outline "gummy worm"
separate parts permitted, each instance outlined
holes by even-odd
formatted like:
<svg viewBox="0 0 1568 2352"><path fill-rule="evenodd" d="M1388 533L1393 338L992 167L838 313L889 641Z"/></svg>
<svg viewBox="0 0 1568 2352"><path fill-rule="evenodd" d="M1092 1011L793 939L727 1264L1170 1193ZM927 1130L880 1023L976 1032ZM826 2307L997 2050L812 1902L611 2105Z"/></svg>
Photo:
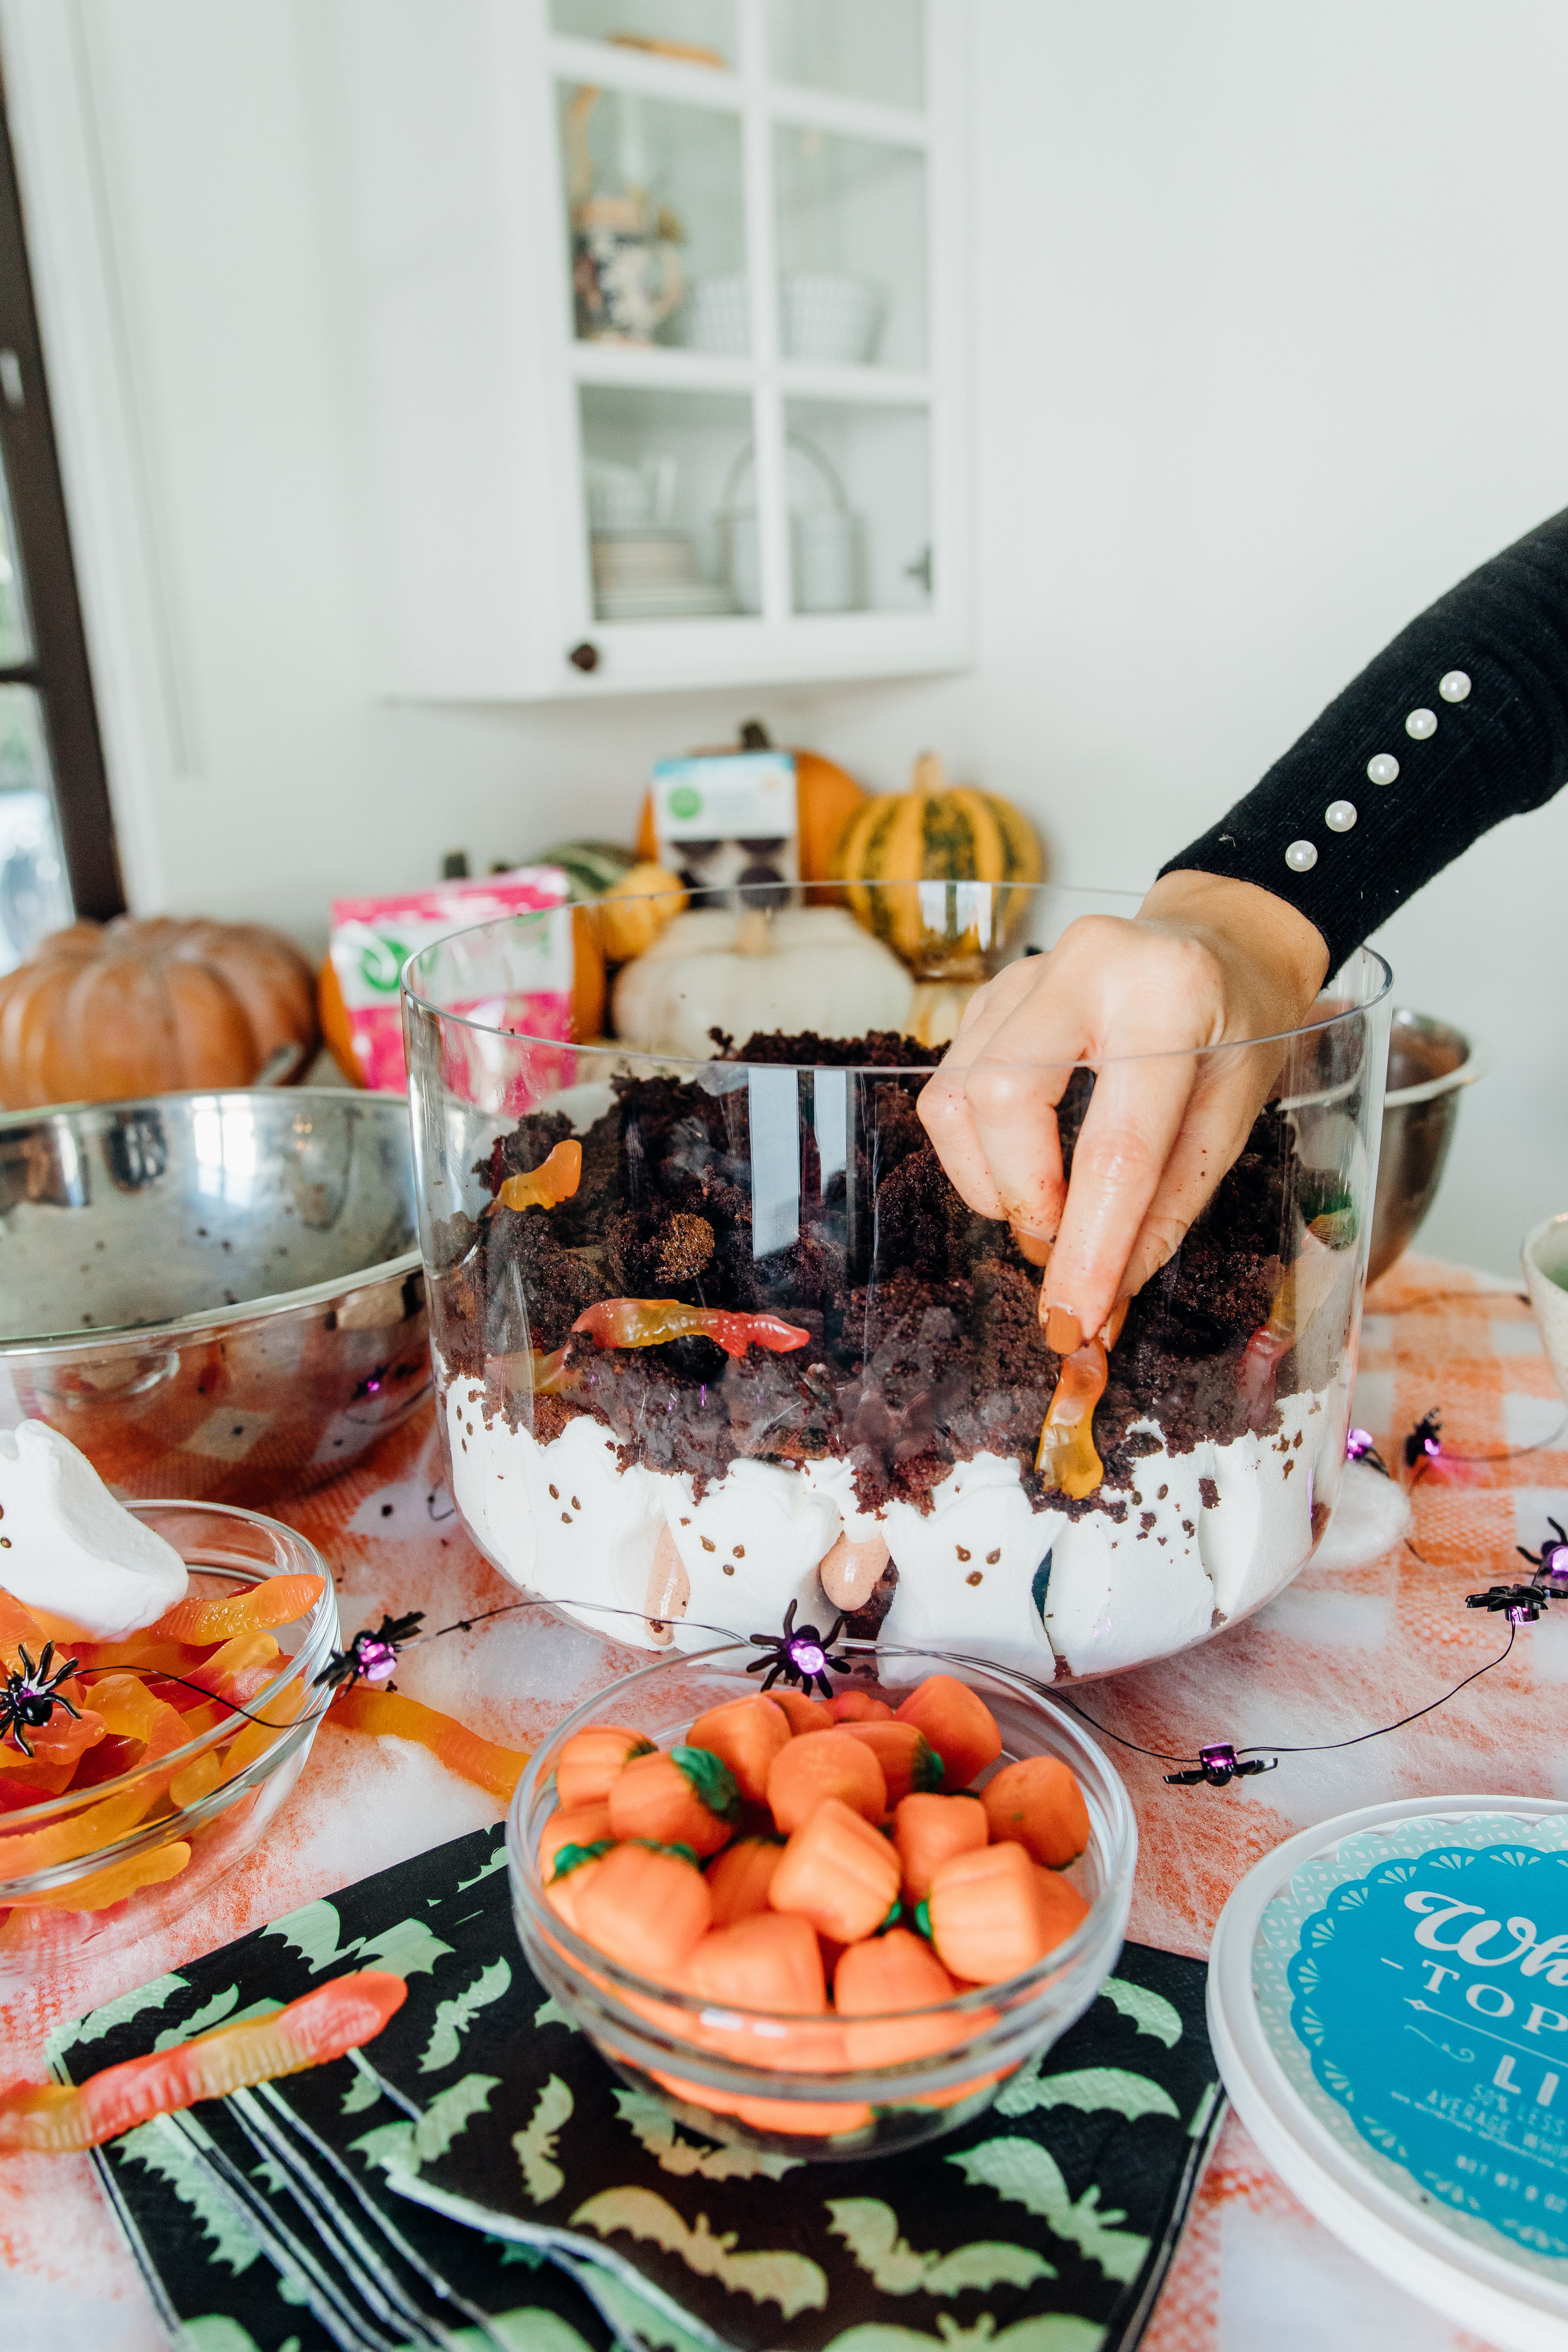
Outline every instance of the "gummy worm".
<svg viewBox="0 0 1568 2352"><path fill-rule="evenodd" d="M1237 1377L1246 1405L1248 1428L1260 1431L1274 1409L1279 1366L1295 1343L1295 1266L1286 1271L1272 1301L1267 1321L1253 1333L1242 1352Z"/></svg>
<svg viewBox="0 0 1568 2352"><path fill-rule="evenodd" d="M695 1307L677 1300L618 1299L600 1302L585 1310L571 1327L572 1332L588 1332L601 1348L647 1347L688 1335L710 1338L731 1358L742 1356L753 1342L774 1353L788 1352L809 1343L811 1334L770 1314Z"/></svg>
<svg viewBox="0 0 1568 2352"><path fill-rule="evenodd" d="M155 2116L342 2056L379 2034L407 1997L403 1979L382 1970L363 1970L343 1976L290 2003L271 2018L238 2022L192 2041L99 2071L78 2085L47 2084L23 2087L0 2097L0 2156L26 2152L70 2152L99 2145Z"/></svg>
<svg viewBox="0 0 1568 2352"><path fill-rule="evenodd" d="M1119 1338L1130 1301L1119 1299L1101 1332L1065 1358L1045 1417L1036 1457L1036 1468L1048 1490L1056 1487L1076 1501L1092 1495L1103 1478L1103 1465L1093 1444L1092 1415L1108 1379L1108 1352Z"/></svg>
<svg viewBox="0 0 1568 2352"><path fill-rule="evenodd" d="M518 1213L533 1206L550 1208L575 1195L580 1185L582 1158L581 1143L574 1139L559 1142L538 1168L508 1176L483 1213L489 1218L503 1207Z"/></svg>

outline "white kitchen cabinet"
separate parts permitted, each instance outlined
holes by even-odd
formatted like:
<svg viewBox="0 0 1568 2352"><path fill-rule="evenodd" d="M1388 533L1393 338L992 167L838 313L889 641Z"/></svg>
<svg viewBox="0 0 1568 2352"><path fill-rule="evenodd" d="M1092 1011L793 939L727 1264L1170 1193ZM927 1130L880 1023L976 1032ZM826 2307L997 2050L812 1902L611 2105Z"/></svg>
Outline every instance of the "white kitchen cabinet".
<svg viewBox="0 0 1568 2352"><path fill-rule="evenodd" d="M871 677L956 667L968 656L963 0L335 0L315 21L324 184L337 190L339 328L359 436L360 490L387 690L411 698L521 699L741 683Z"/></svg>

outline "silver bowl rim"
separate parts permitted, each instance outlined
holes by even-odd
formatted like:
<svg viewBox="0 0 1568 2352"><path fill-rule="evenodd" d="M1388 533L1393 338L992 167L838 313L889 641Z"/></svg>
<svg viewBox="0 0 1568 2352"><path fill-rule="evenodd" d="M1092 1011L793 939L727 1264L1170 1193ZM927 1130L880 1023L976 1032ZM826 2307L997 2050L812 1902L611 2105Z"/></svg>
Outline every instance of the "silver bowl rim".
<svg viewBox="0 0 1568 2352"><path fill-rule="evenodd" d="M1398 1110L1431 1100L1476 1082L1489 1072L1495 1057L1491 1047L1470 1032L1437 1015L1421 1013L1409 1007L1396 1006L1391 1020L1444 1029L1466 1048L1461 1061L1449 1072L1405 1087L1385 1091L1384 1110Z"/></svg>
<svg viewBox="0 0 1568 2352"><path fill-rule="evenodd" d="M77 1333L0 1336L0 1362L26 1358L147 1349L166 1341L217 1333L239 1325L323 1306L375 1285L406 1277L423 1266L423 1252L418 1246L352 1273L225 1307L153 1322L86 1328ZM105 1101L75 1101L0 1112L0 1137L13 1129L85 1111L108 1113L177 1102L247 1099L325 1101L337 1105L398 1103L408 1119L407 1097L392 1090L322 1087L204 1087Z"/></svg>

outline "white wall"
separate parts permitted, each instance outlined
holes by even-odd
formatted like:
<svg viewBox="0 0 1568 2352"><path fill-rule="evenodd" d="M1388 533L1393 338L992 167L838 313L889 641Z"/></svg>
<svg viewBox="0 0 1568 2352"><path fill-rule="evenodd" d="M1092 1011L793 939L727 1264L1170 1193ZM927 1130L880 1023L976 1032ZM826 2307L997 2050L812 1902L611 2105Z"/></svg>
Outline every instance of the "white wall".
<svg viewBox="0 0 1568 2352"><path fill-rule="evenodd" d="M121 841L139 904L276 919L319 945L330 894L420 883L452 845L481 860L528 852L562 830L624 835L651 757L725 736L751 709L888 788L925 744L1036 814L1061 880L1134 886L1251 781L1404 619L1497 546L1568 501L1565 437L1568 18L1556 0L1316 0L1306 9L1229 0L973 0L978 637L973 671L936 681L495 709L387 708L374 699L350 539L352 425L334 365L304 0L7 0L9 22L58 7L77 22L98 110L102 179L155 606L159 755L141 792L120 773ZM1387 928L1400 999L1474 1026L1499 1048L1499 1067L1469 1103L1429 1244L1504 1270L1527 1223L1568 1202L1568 1049L1557 1018L1568 962L1561 906L1568 795L1483 844ZM77 485L91 454L67 446Z"/></svg>

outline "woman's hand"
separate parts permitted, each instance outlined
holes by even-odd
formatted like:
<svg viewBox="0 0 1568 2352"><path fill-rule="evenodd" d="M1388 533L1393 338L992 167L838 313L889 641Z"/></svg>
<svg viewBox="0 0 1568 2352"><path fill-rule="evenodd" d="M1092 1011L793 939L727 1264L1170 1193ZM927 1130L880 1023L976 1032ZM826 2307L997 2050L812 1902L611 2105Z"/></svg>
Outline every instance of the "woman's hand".
<svg viewBox="0 0 1568 2352"><path fill-rule="evenodd" d="M1172 1254L1241 1149L1278 1071L1281 1049L1267 1045L1202 1058L1205 1050L1240 1040L1272 1038L1299 1025L1323 984L1328 950L1317 928L1283 900L1250 883L1179 871L1157 881L1134 919L1087 917L1071 925L1050 954L1014 962L971 998L952 1047L919 1097L919 1112L951 1181L977 1214L1008 1219L1027 1257L1046 1267L1040 1305L1051 1347L1065 1354L1103 1326L1117 1298L1135 1292ZM1076 1063L1095 1065L1097 1079L1073 1155L1071 1186L1064 1181L1055 1109Z"/></svg>

